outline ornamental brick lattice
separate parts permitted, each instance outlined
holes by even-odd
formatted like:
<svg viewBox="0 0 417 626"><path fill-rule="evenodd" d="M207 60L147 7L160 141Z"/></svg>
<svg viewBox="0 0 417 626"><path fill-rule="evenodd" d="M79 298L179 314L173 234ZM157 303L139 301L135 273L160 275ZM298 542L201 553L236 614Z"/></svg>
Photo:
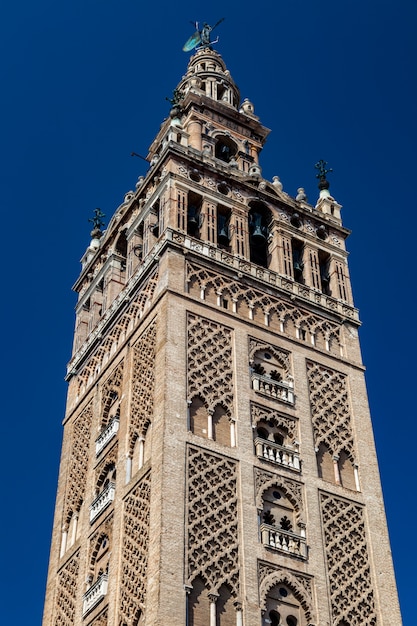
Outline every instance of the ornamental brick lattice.
<svg viewBox="0 0 417 626"><path fill-rule="evenodd" d="M191 583L198 575L204 580L209 592L216 592L224 582L229 585L235 598L239 591L238 533L237 490L237 472L236 463L223 457L211 454L202 449L190 446L188 452L188 494L187 515L188 525L187 529L188 543L188 583Z"/></svg>
<svg viewBox="0 0 417 626"><path fill-rule="evenodd" d="M322 494L320 498L324 531L326 556L330 586L330 598L334 623L347 623L353 626L374 626L378 623L376 613L368 550L365 531L365 521L362 506L327 494Z"/></svg>

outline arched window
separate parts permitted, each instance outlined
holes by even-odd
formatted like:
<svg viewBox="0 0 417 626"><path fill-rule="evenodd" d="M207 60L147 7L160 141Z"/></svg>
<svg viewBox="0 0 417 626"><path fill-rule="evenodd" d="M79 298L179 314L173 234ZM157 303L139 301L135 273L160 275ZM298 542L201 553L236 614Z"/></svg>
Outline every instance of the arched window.
<svg viewBox="0 0 417 626"><path fill-rule="evenodd" d="M204 626L209 623L210 615L210 602L208 597L208 593L201 578L199 577L194 580L192 589L188 596L188 626Z"/></svg>
<svg viewBox="0 0 417 626"><path fill-rule="evenodd" d="M292 246L292 254L293 270L294 280L299 283L304 284L304 262L303 258L304 254L304 243L297 239L293 238L291 242Z"/></svg>
<svg viewBox="0 0 417 626"><path fill-rule="evenodd" d="M328 482L335 483L334 461L330 452L326 445L322 443L319 447L317 454L317 460L319 477Z"/></svg>
<svg viewBox="0 0 417 626"><path fill-rule="evenodd" d="M294 434L293 432L291 438L288 431L283 425L278 425L275 418L268 419L261 419L257 424L254 433L254 437L255 451L257 456L265 461L286 466L295 470L301 471L300 457L298 447L298 442L293 439Z"/></svg>
<svg viewBox="0 0 417 626"><path fill-rule="evenodd" d="M196 435L207 438L208 434L207 430L208 414L207 409L202 399L198 397L196 397L192 400L189 411L190 415L190 430Z"/></svg>
<svg viewBox="0 0 417 626"><path fill-rule="evenodd" d="M277 584L269 590L266 600L266 609L265 614L269 619L272 626L307 626L307 620L303 609L299 600L296 596L294 592L288 584Z"/></svg>
<svg viewBox="0 0 417 626"><path fill-rule="evenodd" d="M112 483L116 483L116 469L114 463L110 463L105 469L100 476L97 482L97 491L102 492Z"/></svg>
<svg viewBox="0 0 417 626"><path fill-rule="evenodd" d="M220 135L217 139L215 147L215 157L227 163L234 157L237 152L237 146L235 142L231 139L225 135Z"/></svg>
<svg viewBox="0 0 417 626"><path fill-rule="evenodd" d="M338 465L339 470L340 482L342 486L348 489L355 490L357 489L356 483L354 466L350 457L346 451L342 450L339 456Z"/></svg>
<svg viewBox="0 0 417 626"><path fill-rule="evenodd" d="M220 404L215 410L212 417L213 429L213 439L222 445L231 446L230 435L230 422L226 410Z"/></svg>
<svg viewBox="0 0 417 626"><path fill-rule="evenodd" d="M127 244L126 229L121 231L118 238L116 242L115 249L116 253L123 257L125 260L127 256Z"/></svg>
<svg viewBox="0 0 417 626"><path fill-rule="evenodd" d="M287 354L277 349L266 347L263 349L257 349L253 354L250 360L252 388L263 395L292 404L294 403L293 385L289 370L289 362Z"/></svg>
<svg viewBox="0 0 417 626"><path fill-rule="evenodd" d="M295 518L294 507L282 490L277 487L271 487L264 493L263 500L263 509L262 516L265 523L275 527L286 531L295 532L294 528L295 524Z"/></svg>
<svg viewBox="0 0 417 626"><path fill-rule="evenodd" d="M232 595L230 590L227 585L222 585L219 590L219 596L217 600L216 605L217 622L216 626L236 626L236 612L235 608L233 604L234 599Z"/></svg>
<svg viewBox="0 0 417 626"><path fill-rule="evenodd" d="M202 219L201 208L203 199L201 195L189 190L187 198L187 232L191 237L199 238L200 234L200 228L202 224Z"/></svg>
<svg viewBox="0 0 417 626"><path fill-rule="evenodd" d="M249 238L250 248L250 260L255 263L264 267L268 267L269 254L268 249L269 226L271 219L271 213L264 203L256 201L249 204L250 208L248 219Z"/></svg>
<svg viewBox="0 0 417 626"><path fill-rule="evenodd" d="M261 523L260 529L262 542L265 547L298 557L307 558L307 548L304 527L298 519L293 504L282 488L277 486L271 486L264 492L262 502L262 510L260 511Z"/></svg>

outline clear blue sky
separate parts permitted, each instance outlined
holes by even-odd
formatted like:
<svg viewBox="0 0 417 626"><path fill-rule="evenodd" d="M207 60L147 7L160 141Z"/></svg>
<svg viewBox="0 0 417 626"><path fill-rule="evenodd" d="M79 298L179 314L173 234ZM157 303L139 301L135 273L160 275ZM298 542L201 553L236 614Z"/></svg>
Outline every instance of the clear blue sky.
<svg viewBox="0 0 417 626"><path fill-rule="evenodd" d="M261 157L264 177L279 175L289 195L303 185L312 204L317 196L314 164L323 157L333 169L330 190L343 207L343 223L354 231L348 242L355 302L362 314L361 337L394 558L405 626L415 626L416 562L415 518L416 380L415 265L417 141L416 115L417 7L415 0L369 0L213 1L209 3L129 0L13 1L1 8L0 105L3 305L0 312L3 331L2 368L2 426L4 463L1 562L1 622L15 626L39 625L41 619L65 405L65 366L70 357L76 296L70 291L79 271L79 261L89 241L89 218L98 206L109 218L147 166L129 153L144 154L170 108L167 100L185 71L189 56L180 49L192 30L189 20L214 22L224 16L218 47L243 96L251 99L262 122L273 130Z"/></svg>

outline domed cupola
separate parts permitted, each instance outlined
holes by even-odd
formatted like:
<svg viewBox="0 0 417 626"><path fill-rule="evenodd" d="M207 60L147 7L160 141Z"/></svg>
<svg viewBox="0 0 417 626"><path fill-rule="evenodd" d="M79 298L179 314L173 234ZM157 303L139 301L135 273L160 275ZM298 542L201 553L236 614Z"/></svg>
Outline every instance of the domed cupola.
<svg viewBox="0 0 417 626"><path fill-rule="evenodd" d="M221 102L232 107L237 110L240 102L240 93L229 72L226 67L221 55L209 47L204 47L196 52L191 58L188 65L187 73L176 88L186 94L189 92L193 92L197 94L202 94L216 101Z"/></svg>

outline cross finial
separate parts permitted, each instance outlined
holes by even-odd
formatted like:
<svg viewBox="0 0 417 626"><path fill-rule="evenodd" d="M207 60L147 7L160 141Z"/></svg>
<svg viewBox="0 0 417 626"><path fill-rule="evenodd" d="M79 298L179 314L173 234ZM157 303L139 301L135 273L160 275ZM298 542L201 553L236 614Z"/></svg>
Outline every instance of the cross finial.
<svg viewBox="0 0 417 626"><path fill-rule="evenodd" d="M319 182L318 186L320 190L328 189L330 185L326 177L327 174L333 171L331 168L325 169L328 163L324 160L320 160L315 164L315 168L318 172L315 177L318 178Z"/></svg>
<svg viewBox="0 0 417 626"><path fill-rule="evenodd" d="M318 174L316 174L316 178L320 180L325 180L327 174L333 171L332 168L326 169L326 167L328 163L324 160L320 160L315 164L315 168L318 170Z"/></svg>

